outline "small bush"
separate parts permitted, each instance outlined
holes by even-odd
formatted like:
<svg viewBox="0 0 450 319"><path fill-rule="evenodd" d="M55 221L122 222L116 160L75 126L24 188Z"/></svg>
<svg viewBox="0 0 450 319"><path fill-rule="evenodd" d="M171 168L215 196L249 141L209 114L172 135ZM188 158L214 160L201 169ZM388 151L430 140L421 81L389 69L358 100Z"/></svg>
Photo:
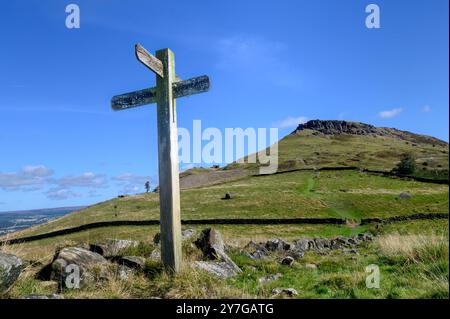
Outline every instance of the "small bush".
<svg viewBox="0 0 450 319"><path fill-rule="evenodd" d="M404 154L401 159L399 164L398 162L397 166L393 169L393 172L402 175L409 175L413 174L416 170L417 168L414 156L411 154Z"/></svg>

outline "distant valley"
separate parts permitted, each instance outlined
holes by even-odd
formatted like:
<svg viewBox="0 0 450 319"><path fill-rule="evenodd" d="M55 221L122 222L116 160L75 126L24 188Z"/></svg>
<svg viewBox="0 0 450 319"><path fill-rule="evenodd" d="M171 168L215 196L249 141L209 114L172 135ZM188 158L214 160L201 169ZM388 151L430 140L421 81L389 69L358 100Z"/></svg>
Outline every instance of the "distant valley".
<svg viewBox="0 0 450 319"><path fill-rule="evenodd" d="M35 225L42 224L49 221L75 211L80 210L87 207L81 206L77 207L70 207L52 208L46 209L28 210L20 211L0 212L0 236L3 235L28 228Z"/></svg>

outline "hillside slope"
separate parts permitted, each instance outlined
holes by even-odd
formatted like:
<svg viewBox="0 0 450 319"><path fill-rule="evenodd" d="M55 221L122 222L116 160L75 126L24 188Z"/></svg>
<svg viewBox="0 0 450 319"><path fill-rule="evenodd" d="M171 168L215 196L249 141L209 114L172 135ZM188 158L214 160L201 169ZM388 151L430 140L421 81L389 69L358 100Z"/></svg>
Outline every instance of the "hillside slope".
<svg viewBox="0 0 450 319"><path fill-rule="evenodd" d="M385 177L354 171L303 171L260 177L256 177L258 164L239 164L233 163L222 169L214 168L191 169L180 174L182 215L182 219L241 218L338 217L355 219L381 217L427 212L448 213L448 185L437 185ZM352 166L389 172L404 153L414 153L418 166L425 171L442 171L448 167L448 143L434 138L387 128L380 128L356 122L314 120L298 126L296 130L279 142L279 171L288 171L293 169ZM109 200L43 225L16 233L12 237L33 235L99 221L136 220L159 220L159 196L156 192ZM406 191L414 197L410 200L398 201L398 194ZM226 192L233 192L235 198L230 201L221 200Z"/></svg>
<svg viewBox="0 0 450 319"><path fill-rule="evenodd" d="M406 153L412 154L416 159L417 164L424 176L433 176L436 172L445 175L448 170L448 143L436 138L412 133L391 128L381 128L358 122L313 120L300 125L292 133L280 140L278 144L279 160L279 171L306 168L337 167L348 166L384 171L391 171L400 160L402 155ZM260 164L240 164L234 163L227 166L226 169L243 168L255 170Z"/></svg>

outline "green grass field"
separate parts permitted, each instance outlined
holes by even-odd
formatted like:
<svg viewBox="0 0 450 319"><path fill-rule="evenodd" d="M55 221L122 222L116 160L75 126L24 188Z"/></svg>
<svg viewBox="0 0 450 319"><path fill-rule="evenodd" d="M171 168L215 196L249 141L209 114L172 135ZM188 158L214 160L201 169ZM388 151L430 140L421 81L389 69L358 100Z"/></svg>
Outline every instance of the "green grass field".
<svg viewBox="0 0 450 319"><path fill-rule="evenodd" d="M448 212L448 186L378 176L350 171L328 171L324 172L297 172L261 177L248 177L231 183L182 191L182 219L230 218L331 217L350 219L356 222L344 225L197 225L192 227L198 232L207 227L214 227L222 233L226 243L234 248L230 255L245 272L235 278L224 281L188 268L174 279L158 271L150 271L152 278L145 272L139 273L126 284L114 278L98 287L88 287L78 291L67 291L65 296L76 298L143 298L153 296L168 298L233 297L270 298L272 289L279 286L294 287L299 293L298 298L433 298L448 297L448 258L441 249L434 253L433 260L416 261L400 248L398 252L393 253L384 247L383 239L398 241L411 238L422 238L417 245L443 245L448 248L448 220L402 222L386 225L378 231L381 239L358 249L358 256L338 251L323 255L315 252L309 252L292 267L281 266L275 259L255 262L242 253L238 249L250 241L263 241L273 238L282 238L288 241L306 237L324 237L331 238L340 235L348 236L366 231L374 231L373 225L357 226L358 219L370 217L389 217L417 213ZM69 215L47 224L22 231L13 236L27 236L99 221L158 219L158 193L148 193L108 201ZM30 260L48 262L58 244L75 245L94 242L104 238L135 239L148 244L159 230L158 226L122 226L101 228L7 247ZM10 293L12 297L31 292L45 292L40 282L30 276L21 279ZM382 275L382 288L373 290L365 287L365 267L370 264L379 264ZM283 277L277 281L262 285L257 278L274 273L282 273ZM186 264L199 253L188 247L185 251ZM236 196L230 200L221 200L226 191L232 191ZM408 192L413 196L409 199L401 199L397 196L402 192ZM318 265L317 269L304 268L307 263ZM211 289L206 293L198 289L197 285ZM32 267L30 273L37 270Z"/></svg>

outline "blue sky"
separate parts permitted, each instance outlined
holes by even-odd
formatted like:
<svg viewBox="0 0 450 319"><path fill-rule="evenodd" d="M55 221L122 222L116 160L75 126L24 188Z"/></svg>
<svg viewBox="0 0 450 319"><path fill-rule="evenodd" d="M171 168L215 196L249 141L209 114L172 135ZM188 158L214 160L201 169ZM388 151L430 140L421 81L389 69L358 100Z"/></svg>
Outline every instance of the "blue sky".
<svg viewBox="0 0 450 319"><path fill-rule="evenodd" d="M175 53L177 74L184 78L208 74L213 84L209 93L178 100L178 125L190 129L194 119L202 119L202 127L216 127L222 130L227 127L280 127L280 137L291 132L299 121L306 119L340 119L353 120L431 135L448 141L448 0L383 1L379 0L237 1L142 1L95 0L83 1L20 0L2 3L0 14L1 51L0 58L0 211L91 204L128 192L143 191L143 182L149 178L157 184L157 148L156 107L152 105L116 113L110 110L110 98L114 95L155 85L154 75L134 59L134 44L139 42L152 51L169 46ZM65 7L71 3L79 4L81 12L81 29L67 29ZM365 7L370 3L378 4L381 10L381 29L367 29Z"/></svg>

